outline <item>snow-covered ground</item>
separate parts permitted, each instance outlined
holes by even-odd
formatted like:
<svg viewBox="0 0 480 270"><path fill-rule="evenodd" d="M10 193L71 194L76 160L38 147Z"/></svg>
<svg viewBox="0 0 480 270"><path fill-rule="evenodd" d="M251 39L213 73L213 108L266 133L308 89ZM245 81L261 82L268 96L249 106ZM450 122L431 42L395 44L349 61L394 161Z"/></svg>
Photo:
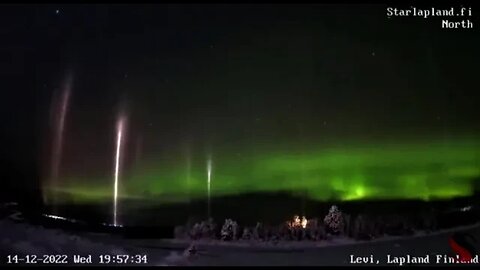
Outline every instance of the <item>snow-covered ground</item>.
<svg viewBox="0 0 480 270"><path fill-rule="evenodd" d="M480 223L436 232L428 234L420 232L410 237L400 237L388 236L371 241L356 241L351 239L341 238L318 242L305 241L297 242L292 241L273 243L267 243L251 241L224 242L220 241L196 241L195 245L199 251L199 255L189 259L188 263L193 265L212 266L216 265L241 266L251 266L256 265L267 266L271 265L278 266L316 266L339 265L351 265L351 255L368 257L372 255L379 260L379 265L387 265L387 255L394 256L424 256L429 255L434 265L436 255L454 256L448 244L448 237L455 232L467 232L479 239L480 235ZM191 242L179 240L140 240L137 245L147 245L151 248L167 246L166 242L186 246Z"/></svg>
<svg viewBox="0 0 480 270"><path fill-rule="evenodd" d="M1 264L6 263L7 255L28 255L35 254L39 256L50 254L68 254L70 262L73 255L92 255L93 263L98 262L99 255L130 254L128 255L143 254L147 255L149 265L241 265L245 266L260 265L316 265L320 266L329 265L341 265L350 264L351 255L367 257L371 255L378 259L380 265L385 264L387 255L396 256L403 256L408 254L414 256L421 256L432 255L433 263L436 254L447 255L452 255L447 240L453 231L467 231L480 240L480 224L433 233L428 235L419 233L412 237L387 237L372 241L358 241L342 238L337 238L330 241L314 242L309 241L293 242L264 243L251 241L223 242L219 241L198 241L194 243L185 240L139 239L124 239L118 236L113 236L105 234L81 233L68 233L58 229L49 229L4 217L0 222L0 248ZM193 243L196 248L196 252L189 252Z"/></svg>

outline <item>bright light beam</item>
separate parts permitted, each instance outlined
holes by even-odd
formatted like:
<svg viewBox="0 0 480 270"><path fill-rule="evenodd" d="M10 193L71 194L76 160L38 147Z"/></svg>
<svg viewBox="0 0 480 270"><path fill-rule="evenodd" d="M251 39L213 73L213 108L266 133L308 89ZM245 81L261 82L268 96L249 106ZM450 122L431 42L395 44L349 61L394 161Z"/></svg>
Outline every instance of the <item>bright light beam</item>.
<svg viewBox="0 0 480 270"><path fill-rule="evenodd" d="M54 160L52 163L52 177L55 181L58 176L59 166L61 158L62 147L63 143L63 136L66 116L68 104L70 93L69 85L67 85L62 94L60 106L60 114L57 119L56 128L56 133L53 158Z"/></svg>
<svg viewBox="0 0 480 270"><path fill-rule="evenodd" d="M54 103L54 111L52 111L54 119L54 127L55 131L53 144L51 165L50 174L50 188L54 188L58 187L58 179L62 154L65 124L68 108L69 102L72 83L72 77L73 76L69 75L66 80L60 98L59 102ZM56 206L56 197L55 195L50 203L54 206Z"/></svg>
<svg viewBox="0 0 480 270"><path fill-rule="evenodd" d="M117 220L117 216L118 194L118 186L120 174L120 170L121 150L123 141L124 125L124 119L125 118L121 117L117 120L117 136L116 147L115 164L114 181L114 185L113 208L113 225L116 226L118 225Z"/></svg>
<svg viewBox="0 0 480 270"><path fill-rule="evenodd" d="M208 205L208 217L211 217L211 183L212 165L212 160L210 156L207 161L207 187Z"/></svg>

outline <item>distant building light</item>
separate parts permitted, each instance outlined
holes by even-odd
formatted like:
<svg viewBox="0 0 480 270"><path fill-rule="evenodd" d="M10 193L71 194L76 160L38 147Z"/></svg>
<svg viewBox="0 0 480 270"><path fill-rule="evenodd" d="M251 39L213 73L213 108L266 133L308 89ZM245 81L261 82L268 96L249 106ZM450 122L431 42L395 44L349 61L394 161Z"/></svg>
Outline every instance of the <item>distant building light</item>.
<svg viewBox="0 0 480 270"><path fill-rule="evenodd" d="M117 224L102 223L102 225L110 227L123 227L123 225Z"/></svg>
<svg viewBox="0 0 480 270"><path fill-rule="evenodd" d="M44 214L44 216L49 218L56 219L64 220L68 220L67 218L59 216L53 215Z"/></svg>

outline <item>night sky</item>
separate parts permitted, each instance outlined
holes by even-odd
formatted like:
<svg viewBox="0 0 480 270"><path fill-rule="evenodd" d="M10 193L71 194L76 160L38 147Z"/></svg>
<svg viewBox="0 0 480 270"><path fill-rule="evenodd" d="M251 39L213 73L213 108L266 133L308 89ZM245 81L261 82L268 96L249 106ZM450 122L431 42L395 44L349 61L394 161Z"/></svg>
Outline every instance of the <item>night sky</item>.
<svg viewBox="0 0 480 270"><path fill-rule="evenodd" d="M9 161L6 184L12 189L66 195L76 201L111 200L115 164L116 128L120 114L126 117L121 157L119 193L121 198L154 198L159 201L180 201L207 196L207 175L210 162L212 196L281 191L306 192L311 199L414 198L427 199L472 195L474 182L480 175L480 101L478 87L479 34L476 29L441 30L439 19L386 18L386 5L54 5L2 6L0 20L1 44L2 101L3 144L7 154L1 158ZM61 96L70 89L63 130L57 180L52 181L52 160Z"/></svg>

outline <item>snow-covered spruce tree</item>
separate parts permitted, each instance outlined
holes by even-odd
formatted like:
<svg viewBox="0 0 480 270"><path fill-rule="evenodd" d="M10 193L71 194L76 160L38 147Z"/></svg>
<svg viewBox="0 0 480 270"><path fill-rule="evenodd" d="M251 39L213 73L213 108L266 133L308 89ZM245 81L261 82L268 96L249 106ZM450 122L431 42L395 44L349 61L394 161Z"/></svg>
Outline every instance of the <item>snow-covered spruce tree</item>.
<svg viewBox="0 0 480 270"><path fill-rule="evenodd" d="M238 222L234 222L232 227L233 235L233 240L237 240L239 235L239 227L237 223Z"/></svg>
<svg viewBox="0 0 480 270"><path fill-rule="evenodd" d="M253 238L253 236L249 228L245 227L243 230L242 237L241 236L242 240L249 240Z"/></svg>
<svg viewBox="0 0 480 270"><path fill-rule="evenodd" d="M201 238L202 234L202 228L201 223L195 223L189 232L189 235L190 239L195 240L197 240Z"/></svg>
<svg viewBox="0 0 480 270"><path fill-rule="evenodd" d="M253 234L253 238L258 241L264 239L264 233L263 224L259 222L258 221L254 229Z"/></svg>
<svg viewBox="0 0 480 270"><path fill-rule="evenodd" d="M221 233L221 239L225 241L227 241L236 240L238 233L238 224L234 221L230 219L226 219L224 225L222 226Z"/></svg>
<svg viewBox="0 0 480 270"><path fill-rule="evenodd" d="M215 235L216 225L211 217L206 221L201 222L202 238L207 239L215 239Z"/></svg>
<svg viewBox="0 0 480 270"><path fill-rule="evenodd" d="M228 241L226 240L231 240L232 236L232 232L231 228L230 219L226 219L222 227L220 234L221 240Z"/></svg>
<svg viewBox="0 0 480 270"><path fill-rule="evenodd" d="M341 229L343 226L343 218L342 213L338 208L337 206L333 205L330 209L328 214L325 216L324 221L328 228L334 233L339 233Z"/></svg>

